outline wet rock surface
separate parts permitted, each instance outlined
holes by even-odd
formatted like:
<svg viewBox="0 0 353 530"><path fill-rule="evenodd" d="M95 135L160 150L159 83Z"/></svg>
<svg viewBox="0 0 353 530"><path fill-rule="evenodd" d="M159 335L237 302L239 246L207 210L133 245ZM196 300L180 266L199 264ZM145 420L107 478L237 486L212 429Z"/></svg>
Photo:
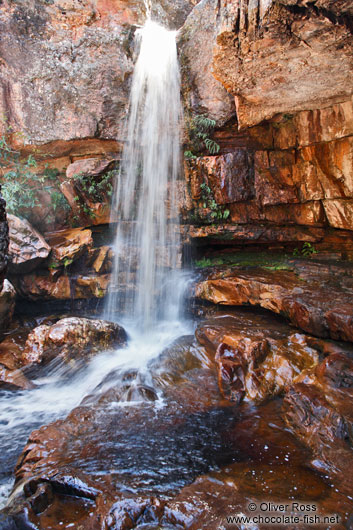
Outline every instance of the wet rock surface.
<svg viewBox="0 0 353 530"><path fill-rule="evenodd" d="M34 329L29 335L26 342L23 355L26 364L35 363L45 363L55 358L59 357L63 358L66 362L74 360L82 356L87 357L95 353L109 350L126 345L127 335L124 329L119 325L101 320L96 320L79 317L71 317L59 320L54 324L49 326L44 324Z"/></svg>
<svg viewBox="0 0 353 530"><path fill-rule="evenodd" d="M292 397L315 378L323 385L345 392L351 384L350 372L352 352L343 345L297 333L286 324L266 314L255 315L248 311L239 310L211 315L197 327L197 343L192 336L179 339L148 365L148 372L117 370L109 374L97 387L65 420L57 421L32 433L16 467L17 489L7 511L7 528L17 520L27 518L28 524L40 528L79 527L119 529L168 527L215 530L225 525L227 515L248 513L248 502L261 503L264 499L282 502L301 501L315 504L319 514L338 513L343 522L350 516L352 505L346 483L341 484L339 466L325 452L325 470L319 466L315 443L323 436L346 443L344 422L337 422L337 416L348 417L327 399L326 409L335 407L336 413L326 414L321 427L315 428L323 409L314 416L312 411L306 413L308 420L291 413L291 402L306 399L303 392L300 398ZM239 358L242 369L247 362L247 381L252 373L253 382L246 387L247 399L264 402L260 405L242 402L225 388L220 368L232 360L239 365ZM281 399L267 401L269 396L285 394L284 423ZM310 438L313 442L307 440L309 431L319 433ZM339 401L336 391L330 399Z"/></svg>
<svg viewBox="0 0 353 530"><path fill-rule="evenodd" d="M230 269L226 268L210 275L206 280L199 283L196 288L196 297L221 305L250 305L259 306L286 317L297 327L307 332L320 337L330 337L337 340L353 341L353 328L351 329L351 316L353 309L351 304L352 292L352 269L350 263L340 265L321 262L300 261L291 260L289 264L280 266L283 270L270 270L272 267L235 267Z"/></svg>

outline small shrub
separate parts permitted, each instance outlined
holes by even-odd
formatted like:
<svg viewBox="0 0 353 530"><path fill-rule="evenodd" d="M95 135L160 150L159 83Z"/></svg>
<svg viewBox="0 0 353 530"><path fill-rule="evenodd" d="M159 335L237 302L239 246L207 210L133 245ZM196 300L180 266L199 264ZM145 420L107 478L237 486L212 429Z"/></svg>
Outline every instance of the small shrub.
<svg viewBox="0 0 353 530"><path fill-rule="evenodd" d="M200 153L206 149L208 153L213 155L218 153L220 150L220 145L210 137L212 134L216 125L215 120L209 118L205 114L201 115L197 115L190 121L189 134L191 146L190 150L185 151L184 154L185 158L189 159L196 158L196 154Z"/></svg>
<svg viewBox="0 0 353 530"><path fill-rule="evenodd" d="M226 220L230 214L230 210L226 208L222 205L218 205L218 204L214 198L211 188L205 183L202 183L200 187L201 189L201 198L203 202L202 204L202 208L211 210L210 215L211 221L215 221L215 220L219 221Z"/></svg>
<svg viewBox="0 0 353 530"><path fill-rule="evenodd" d="M318 252L314 246L309 242L304 242L304 243L301 249L295 248L293 252L293 256L298 257L302 256L304 257L308 257L312 255L317 254Z"/></svg>
<svg viewBox="0 0 353 530"><path fill-rule="evenodd" d="M69 210L70 208L65 197L58 188L59 182L58 177L59 171L46 166L42 175L37 175L34 170L37 166L37 162L32 154L25 159L21 159L20 153L9 146L5 136L0 137L0 167L3 168L2 185L2 194L7 203L7 212L17 215L22 215L26 218L30 211L34 208L41 205L41 194L43 191L48 193L51 199L51 205L54 213L58 210Z"/></svg>

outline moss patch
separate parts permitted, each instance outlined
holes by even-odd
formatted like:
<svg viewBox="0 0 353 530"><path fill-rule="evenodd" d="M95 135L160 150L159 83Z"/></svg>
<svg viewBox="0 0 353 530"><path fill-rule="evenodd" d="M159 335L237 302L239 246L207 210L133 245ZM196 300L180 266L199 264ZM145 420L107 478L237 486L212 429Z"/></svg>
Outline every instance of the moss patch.
<svg viewBox="0 0 353 530"><path fill-rule="evenodd" d="M288 256L284 254L271 254L263 252L258 253L252 252L235 252L237 253L223 254L218 256L204 257L202 259L195 261L194 265L198 268L203 268L220 266L249 267L261 267L270 270L293 270L293 265L290 264L288 260Z"/></svg>

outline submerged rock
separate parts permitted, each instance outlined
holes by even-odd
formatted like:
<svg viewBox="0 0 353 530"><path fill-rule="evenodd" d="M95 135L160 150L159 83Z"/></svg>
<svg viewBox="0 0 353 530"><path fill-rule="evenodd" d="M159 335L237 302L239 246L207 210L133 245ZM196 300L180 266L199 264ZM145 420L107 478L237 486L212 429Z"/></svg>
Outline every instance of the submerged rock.
<svg viewBox="0 0 353 530"><path fill-rule="evenodd" d="M96 320L79 317L72 317L62 319L50 326L44 324L36 328L30 333L26 342L23 357L26 363L45 363L60 355L66 362L80 358L90 356L96 353L121 347L125 345L127 340L127 335L124 329L117 324L100 320Z"/></svg>
<svg viewBox="0 0 353 530"><path fill-rule="evenodd" d="M339 484L340 491L350 496L353 489L352 475L345 471L353 466L353 367L353 360L342 352L330 354L317 368L314 374L303 376L300 381L293 385L285 397L283 406L285 418L292 431L314 452L311 464L313 468L334 478Z"/></svg>
<svg viewBox="0 0 353 530"><path fill-rule="evenodd" d="M199 341L214 358L218 368L218 380L221 391L225 398L238 403L245 398L252 401L259 402L286 392L290 386L302 372L313 370L319 361L319 353L310 343L310 337L296 333L287 325L278 321L274 318L248 314L238 310L231 315L224 315L212 318L199 325L196 331L196 336Z"/></svg>
<svg viewBox="0 0 353 530"><path fill-rule="evenodd" d="M51 248L41 234L35 229L31 225L27 220L19 218L8 213L9 233L10 240L9 249L9 269L10 273L20 274L30 272L43 262L50 254Z"/></svg>

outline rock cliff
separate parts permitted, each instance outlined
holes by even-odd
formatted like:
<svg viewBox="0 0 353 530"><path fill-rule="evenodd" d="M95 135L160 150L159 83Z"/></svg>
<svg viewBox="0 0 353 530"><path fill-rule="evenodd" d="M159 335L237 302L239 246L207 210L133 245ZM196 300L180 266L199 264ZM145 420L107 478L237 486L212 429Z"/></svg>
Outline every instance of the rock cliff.
<svg viewBox="0 0 353 530"><path fill-rule="evenodd" d="M186 179L191 200L185 208L192 223L199 225L211 224L206 206L214 199L220 212L228 211L226 220L217 227L190 230L191 239L198 241L205 237L219 243L280 245L308 241L326 251L340 248L346 252L352 241L352 197L351 183L353 172L352 139L353 128L352 85L353 41L351 19L353 2L244 0L224 1L202 0L188 18L181 32L181 60L184 78L186 110L190 115L205 114L214 119L217 127L213 137L220 147L219 155L210 157L206 151L186 163ZM221 217L214 206L212 217ZM204 195L205 188L211 201ZM194 41L199 45L195 52Z"/></svg>

